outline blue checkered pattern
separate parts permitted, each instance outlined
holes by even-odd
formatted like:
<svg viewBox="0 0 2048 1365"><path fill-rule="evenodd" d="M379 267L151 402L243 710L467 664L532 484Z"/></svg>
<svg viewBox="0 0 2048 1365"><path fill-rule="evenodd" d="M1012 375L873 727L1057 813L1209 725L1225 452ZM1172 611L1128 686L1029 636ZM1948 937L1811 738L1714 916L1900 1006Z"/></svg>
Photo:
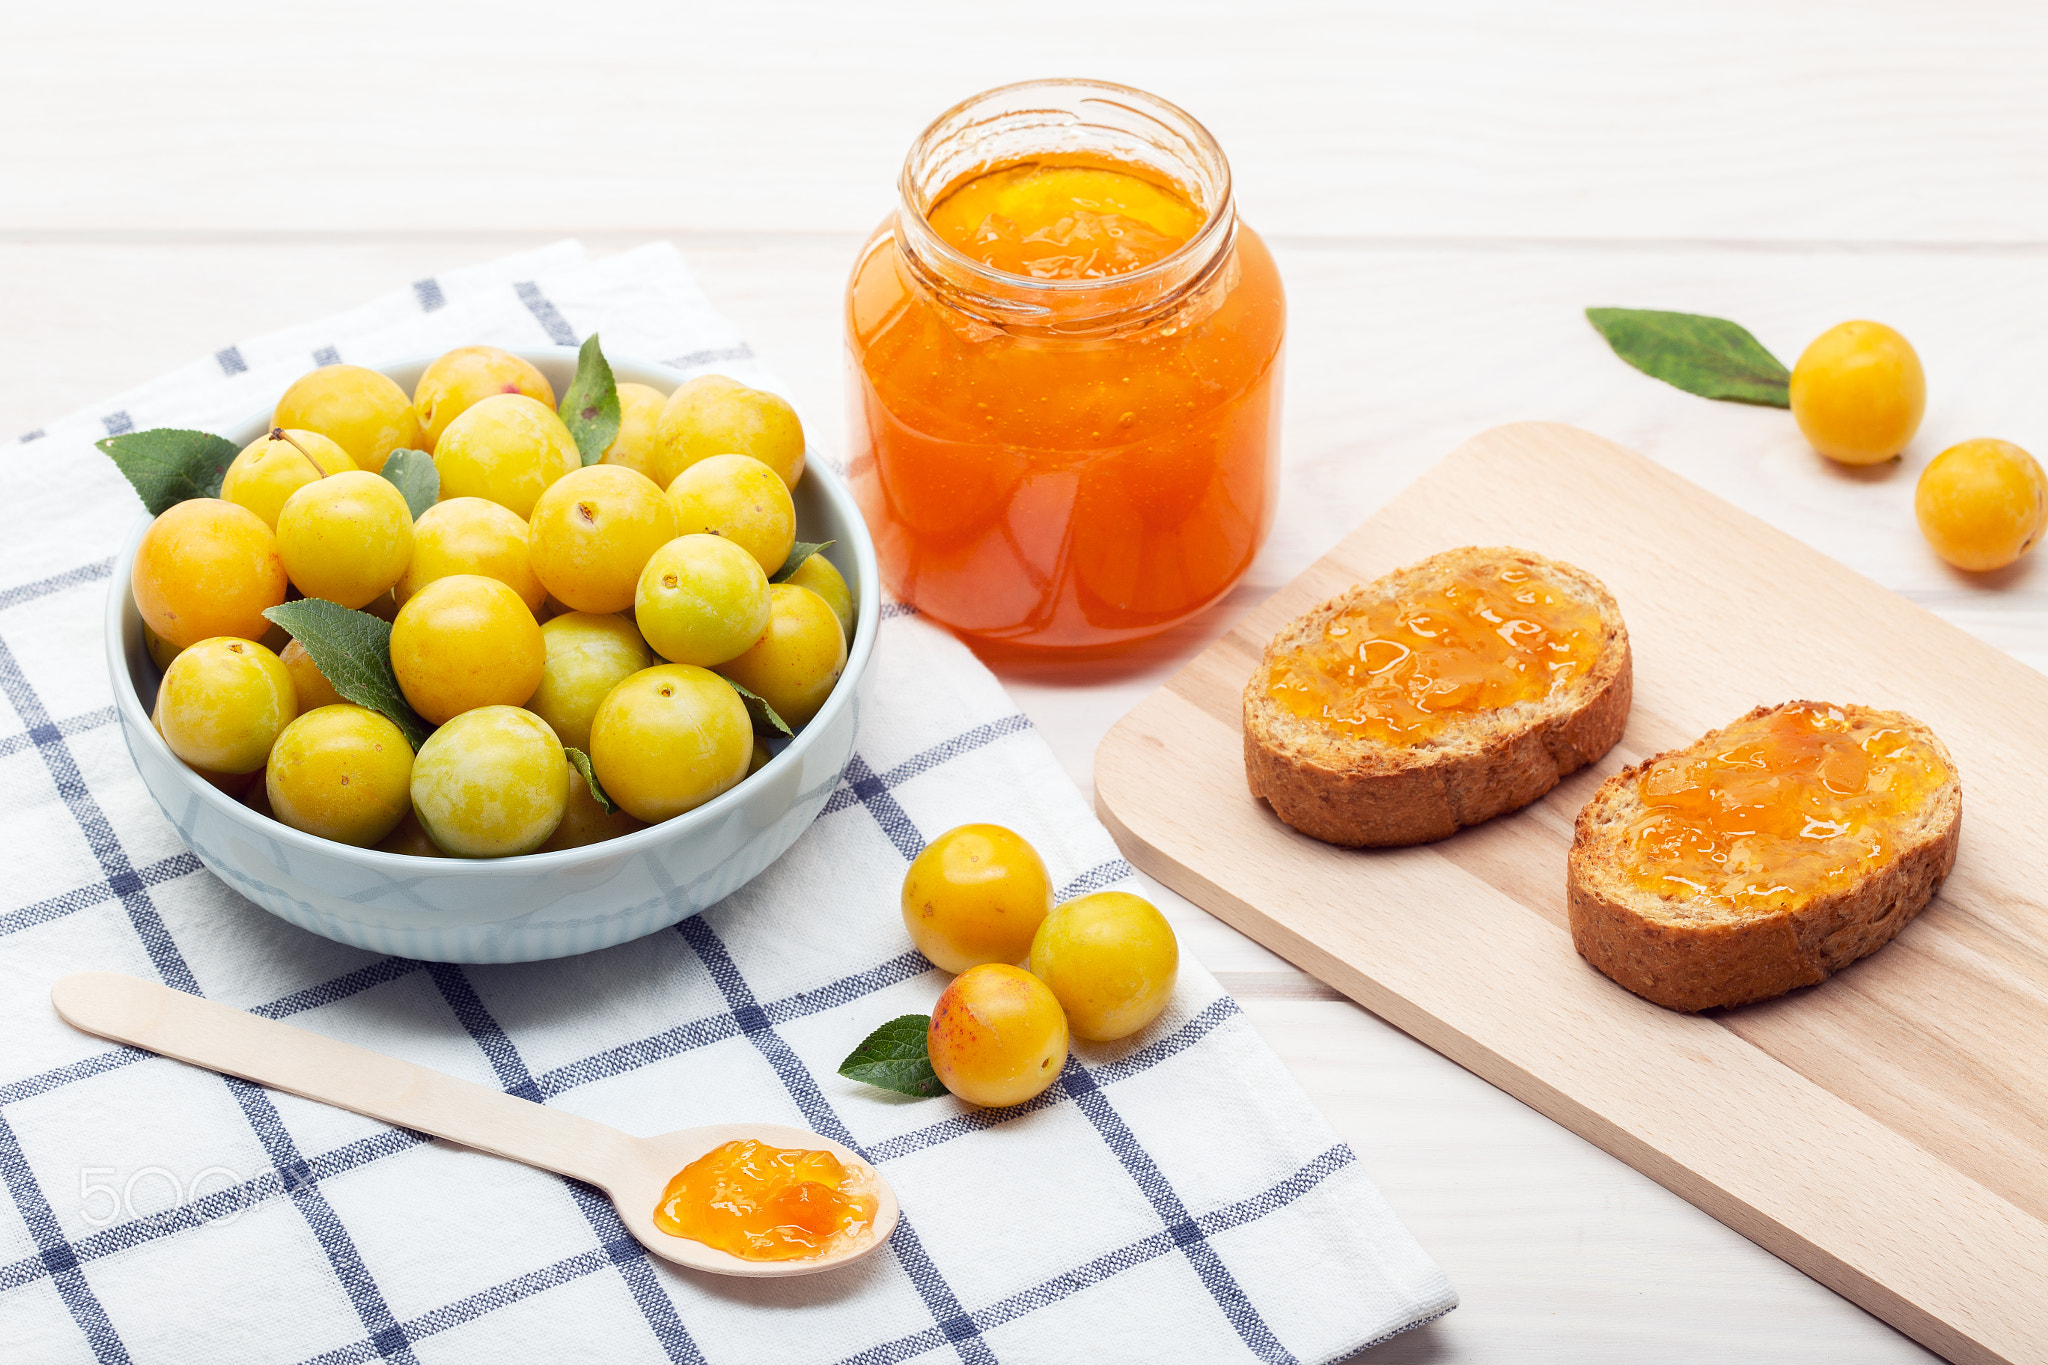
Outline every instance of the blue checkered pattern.
<svg viewBox="0 0 2048 1365"><path fill-rule="evenodd" d="M469 968L369 955L300 933L237 898L198 864L147 799L119 741L95 630L112 544L132 514L84 450L102 429L167 420L163 390L144 390L49 429L71 502L97 496L101 514L0 560L0 777L16 856L0 900L0 1011L11 1043L0 1070L0 1282L0 1337L34 1360L418 1361L558 1357L685 1361L1331 1360L1448 1310L1454 1296L1213 979L1189 961L1168 1014L1126 1044L1078 1047L1055 1087L1013 1111L904 1100L838 1078L836 1061L880 1021L929 1006L946 979L910 948L894 903L903 868L934 832L965 819L999 819L1034 840L1067 897L1133 880L1030 726L968 653L906 608L885 611L874 717L818 824L768 873L710 912L632 944L564 962ZM816 1280L712 1283L649 1259L596 1190L69 1031L46 1004L54 977L92 967L131 971L643 1132L751 1117L814 1129L861 1151L890 1175L906 1214L886 1256ZM568 247L420 282L354 320L228 347L209 359L208 392L261 379L272 394L316 354L377 358L419 352L418 327L456 315L474 339L516 344L603 321L609 344L650 294L674 304L695 294L670 252L586 264ZM632 349L666 356L744 350L714 327L676 328ZM57 516L59 500L24 478L0 491Z"/></svg>

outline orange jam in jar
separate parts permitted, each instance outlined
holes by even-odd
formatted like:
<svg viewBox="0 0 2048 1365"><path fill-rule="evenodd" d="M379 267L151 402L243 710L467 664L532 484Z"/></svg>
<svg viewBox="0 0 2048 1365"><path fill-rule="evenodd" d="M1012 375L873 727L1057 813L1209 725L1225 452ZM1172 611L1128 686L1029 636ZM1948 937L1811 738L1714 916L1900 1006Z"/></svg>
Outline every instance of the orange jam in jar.
<svg viewBox="0 0 2048 1365"><path fill-rule="evenodd" d="M1702 896L1737 910L1767 911L1846 887L1894 857L1893 823L1919 807L1947 782L1948 768L1926 739L1881 717L1852 719L1842 707L1802 701L1726 727L1707 751L1665 756L1646 766L1636 782L1645 811L1629 831L1637 885L1673 899Z"/></svg>
<svg viewBox="0 0 2048 1365"><path fill-rule="evenodd" d="M988 91L946 113L914 143L901 178L902 205L861 251L848 290L851 478L892 591L969 638L1055 652L1112 646L1162 631L1219 599L1249 566L1273 519L1285 304L1278 272L1262 241L1235 218L1227 163L1212 137L1186 113L1139 91L1089 81L1046 81Z"/></svg>
<svg viewBox="0 0 2048 1365"><path fill-rule="evenodd" d="M1396 596L1362 599L1342 609L1328 622L1319 641L1275 661L1268 678L1269 695L1286 711L1348 734L1395 744L1417 744L1430 739L1456 718L1543 698L1591 669L1601 653L1603 634L1599 610L1518 564L1458 577L1436 588Z"/></svg>
<svg viewBox="0 0 2048 1365"><path fill-rule="evenodd" d="M850 1167L828 1151L775 1148L748 1138L725 1143L688 1165L669 1182L656 1209L653 1222L663 1232L697 1241L742 1259L758 1261L813 1259L851 1246L870 1233L878 1205L869 1172L858 1164Z"/></svg>

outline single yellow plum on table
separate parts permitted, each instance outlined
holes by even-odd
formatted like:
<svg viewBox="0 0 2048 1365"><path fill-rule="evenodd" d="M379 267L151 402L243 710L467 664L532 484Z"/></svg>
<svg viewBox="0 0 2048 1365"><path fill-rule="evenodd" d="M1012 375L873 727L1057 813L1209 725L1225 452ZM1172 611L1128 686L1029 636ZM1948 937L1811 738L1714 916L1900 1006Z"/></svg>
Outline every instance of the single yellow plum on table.
<svg viewBox="0 0 2048 1365"><path fill-rule="evenodd" d="M526 520L542 492L558 479L583 466L573 438L552 407L522 394L498 394L480 400L449 424L436 445L433 458L440 478L440 498L479 497L498 503Z"/></svg>
<svg viewBox="0 0 2048 1365"><path fill-rule="evenodd" d="M295 829L352 846L369 847L387 838L411 811L410 788L414 755L402 731L384 716L360 706L344 703L307 709L286 727L271 752L264 782L272 817Z"/></svg>
<svg viewBox="0 0 2048 1365"><path fill-rule="evenodd" d="M971 824L954 828L933 839L911 862L901 889L901 914L917 950L943 970L957 973L986 962L1014 964L1024 960L1040 925L1052 908L1052 886L1043 862L1030 843L1008 828L992 824Z"/></svg>
<svg viewBox="0 0 2048 1365"><path fill-rule="evenodd" d="M458 497L441 501L426 510L415 523L413 556L393 592L399 607L432 581L459 574L472 574L496 579L511 588L538 617L546 592L530 565L528 522L508 509L481 497Z"/></svg>
<svg viewBox="0 0 2048 1365"><path fill-rule="evenodd" d="M808 589L785 583L770 585L771 615L767 633L747 651L719 666L718 672L764 699L790 727L801 727L815 717L835 686L847 662L847 646L837 618L824 601Z"/></svg>
<svg viewBox="0 0 2048 1365"><path fill-rule="evenodd" d="M848 584L840 572L823 553L812 553L783 582L806 588L817 594L832 610L840 622L844 638L851 644L856 618L856 604Z"/></svg>
<svg viewBox="0 0 2048 1365"><path fill-rule="evenodd" d="M306 484L359 467L340 445L315 432L279 427L259 438L241 451L223 476L221 497L256 514L275 531L284 502Z"/></svg>
<svg viewBox="0 0 2048 1365"><path fill-rule="evenodd" d="M1074 1036L1091 1041L1110 1041L1133 1035L1157 1018L1172 995L1178 968L1177 940L1169 923L1150 902L1133 894L1111 891L1088 895L1060 904L1039 926L1030 948L1029 968L1058 998Z"/></svg>
<svg viewBox="0 0 2048 1365"><path fill-rule="evenodd" d="M794 409L777 394L751 388L721 375L702 375L685 382L670 395L656 424L657 472L648 472L666 488L683 470L703 459L726 454L749 455L772 468L787 488L794 489L804 472L805 436Z"/></svg>
<svg viewBox="0 0 2048 1365"><path fill-rule="evenodd" d="M656 429L660 414L667 401L667 395L648 385L621 381L616 385L621 411L619 431L601 459L601 463L626 467L654 479L659 465Z"/></svg>
<svg viewBox="0 0 2048 1365"><path fill-rule="evenodd" d="M392 482L364 470L342 472L308 483L289 496L280 512L276 537L279 556L290 579L306 596L326 599L353 610L364 607L393 588L403 574L413 553L413 521L405 497Z"/></svg>
<svg viewBox="0 0 2048 1365"><path fill-rule="evenodd" d="M453 421L485 398L503 395L523 395L545 406L552 415L557 400L546 377L530 363L500 348L480 345L452 349L430 364L416 385L413 400L424 448L430 454L438 453L438 442Z"/></svg>
<svg viewBox="0 0 2048 1365"><path fill-rule="evenodd" d="M173 505L153 521L138 546L130 587L144 623L170 646L183 650L203 639L228 635L261 641L274 626L262 613L284 602L289 582L271 528L249 510L220 499L192 499Z"/></svg>
<svg viewBox="0 0 2048 1365"><path fill-rule="evenodd" d="M1925 377L1917 354L1902 335L1882 323L1850 320L1828 330L1809 345L1794 366L1790 380L1790 406L1801 432L1817 452L1837 462L1854 465L1873 464L1897 455L1917 432L1925 408Z"/></svg>
<svg viewBox="0 0 2048 1365"><path fill-rule="evenodd" d="M413 807L434 845L455 856L478 858L510 856L536 851L555 831L565 814L572 771L557 737L537 716L513 705L488 705L464 712L438 728L421 747L413 762L410 793Z"/></svg>
<svg viewBox="0 0 2048 1365"><path fill-rule="evenodd" d="M694 463L677 475L666 491L677 512L680 534L707 533L721 536L745 548L770 576L780 572L795 541L795 508L789 491L775 471L751 456L717 455Z"/></svg>
<svg viewBox="0 0 2048 1365"><path fill-rule="evenodd" d="M711 534L682 535L659 548L644 566L635 591L634 614L640 632L656 653L674 663L713 667L737 657L755 645L769 629L772 606L768 578L751 555L737 545Z"/></svg>
<svg viewBox="0 0 2048 1365"><path fill-rule="evenodd" d="M566 746L589 751L591 726L599 706L615 685L654 664L654 657L632 621L621 615L572 612L550 619L541 626L546 659L541 682L525 705L548 723Z"/></svg>
<svg viewBox="0 0 2048 1365"><path fill-rule="evenodd" d="M615 804L642 821L655 823L693 809L730 789L746 775L754 744L752 724L738 695L728 683L706 669L690 665L664 664L645 669L615 686L600 705L591 725L589 756L600 783Z"/></svg>
<svg viewBox="0 0 2048 1365"><path fill-rule="evenodd" d="M1004 963L987 963L969 968L950 983L934 1007L926 1039L930 1063L941 1082L958 1098L986 1107L1010 1107L1037 1097L1057 1079L1068 1053L1069 1027L1057 999L1043 982L1028 972Z"/></svg>
<svg viewBox="0 0 2048 1365"><path fill-rule="evenodd" d="M2006 566L2033 549L2048 528L2048 476L2030 453L2008 441L1976 438L1950 447L1931 461L1916 484L1915 515L1925 537L1943 560L1968 571L1985 571Z"/></svg>
<svg viewBox="0 0 2048 1365"><path fill-rule="evenodd" d="M522 707L542 682L546 653L540 624L519 597L501 581L476 575L454 575L429 583L402 607L392 627L389 646L393 670L408 702L427 720L440 725L473 708L495 705Z"/></svg>
<svg viewBox="0 0 2048 1365"><path fill-rule="evenodd" d="M289 672L275 653L254 641L228 635L197 642L180 653L162 678L155 709L159 731L172 751L189 766L215 773L244 774L262 769L277 738L298 714L296 689Z"/></svg>
<svg viewBox="0 0 2048 1365"><path fill-rule="evenodd" d="M330 440L348 454L355 466L378 474L392 450L424 448L424 436L412 400L396 382L380 372L359 366L336 364L318 368L297 379L279 399L272 416L273 427L314 432Z"/></svg>
<svg viewBox="0 0 2048 1365"><path fill-rule="evenodd" d="M618 465L597 464L575 469L547 488L535 502L529 522L529 556L535 573L549 594L575 611L613 614L633 607L642 571L654 553L680 534L675 509L660 487L638 472Z"/></svg>

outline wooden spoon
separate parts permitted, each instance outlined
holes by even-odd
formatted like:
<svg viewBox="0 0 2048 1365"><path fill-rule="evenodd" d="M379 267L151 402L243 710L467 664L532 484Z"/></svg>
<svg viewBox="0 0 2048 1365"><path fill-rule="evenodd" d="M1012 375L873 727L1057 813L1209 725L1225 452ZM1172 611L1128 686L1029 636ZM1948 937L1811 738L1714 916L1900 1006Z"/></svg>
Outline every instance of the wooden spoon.
<svg viewBox="0 0 2048 1365"><path fill-rule="evenodd" d="M582 1117L127 975L93 971L66 976L52 986L51 1000L61 1018L81 1030L584 1181L605 1190L628 1229L650 1252L682 1266L717 1274L763 1278L807 1275L849 1264L886 1244L898 1221L899 1201L883 1175L851 1150L815 1133L769 1124L715 1124L642 1139ZM829 1150L847 1166L868 1171L879 1205L868 1236L835 1253L808 1260L750 1261L656 1228L652 1217L667 1184L685 1165L725 1142L750 1137L777 1147Z"/></svg>

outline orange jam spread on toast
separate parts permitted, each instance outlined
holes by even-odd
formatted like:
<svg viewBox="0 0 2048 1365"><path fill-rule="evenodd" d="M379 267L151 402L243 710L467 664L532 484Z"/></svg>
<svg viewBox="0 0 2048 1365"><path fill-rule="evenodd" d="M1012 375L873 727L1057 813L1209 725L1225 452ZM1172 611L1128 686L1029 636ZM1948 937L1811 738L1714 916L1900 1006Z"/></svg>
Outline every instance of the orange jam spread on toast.
<svg viewBox="0 0 2048 1365"><path fill-rule="evenodd" d="M1318 640L1275 661L1268 678L1269 695L1285 710L1343 733L1398 744L1416 744L1433 737L1454 719L1547 697L1591 669L1603 647L1600 611L1519 564L1503 568L1468 574L1426 591L1359 601L1335 615Z"/></svg>
<svg viewBox="0 0 2048 1365"><path fill-rule="evenodd" d="M653 1216L657 1228L753 1261L814 1259L851 1245L870 1231L878 1206L869 1173L857 1164L850 1168L829 1151L775 1148L749 1138L725 1143L685 1167L668 1184Z"/></svg>
<svg viewBox="0 0 2048 1365"><path fill-rule="evenodd" d="M1673 899L1702 895L1734 909L1771 910L1846 887L1896 856L1893 826L1936 793L1949 777L1946 766L1922 736L1876 719L1852 721L1839 706L1802 702L1728 726L1708 748L1661 758L1646 766L1636 781L1645 811L1629 831L1635 881L1643 889Z"/></svg>
<svg viewBox="0 0 2048 1365"><path fill-rule="evenodd" d="M927 214L931 226L953 247L984 265L1013 274L1051 280L1096 279L1128 273L1163 259L1195 236L1206 216L1183 196L1128 171L1077 165L1053 165L1031 162L986 172L954 189Z"/></svg>

